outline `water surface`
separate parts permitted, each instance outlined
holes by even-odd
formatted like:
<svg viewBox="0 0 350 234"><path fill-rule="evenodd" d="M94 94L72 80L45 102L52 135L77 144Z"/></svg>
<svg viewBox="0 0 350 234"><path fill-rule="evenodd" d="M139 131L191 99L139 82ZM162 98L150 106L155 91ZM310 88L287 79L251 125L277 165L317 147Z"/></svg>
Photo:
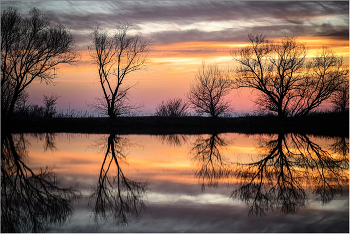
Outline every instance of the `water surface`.
<svg viewBox="0 0 350 234"><path fill-rule="evenodd" d="M349 232L349 199L348 195L349 161L349 139L338 137L320 137L299 134L249 135L233 133L206 135L158 135L75 134L59 133L61 134L7 134L2 137L2 153L1 232L8 232Z"/></svg>

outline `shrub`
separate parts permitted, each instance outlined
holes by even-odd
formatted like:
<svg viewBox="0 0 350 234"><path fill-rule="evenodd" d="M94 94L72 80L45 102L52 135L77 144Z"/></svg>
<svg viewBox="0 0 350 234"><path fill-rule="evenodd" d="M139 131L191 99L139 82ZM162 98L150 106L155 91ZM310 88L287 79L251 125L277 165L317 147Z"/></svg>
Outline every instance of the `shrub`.
<svg viewBox="0 0 350 234"><path fill-rule="evenodd" d="M187 116L189 114L187 111L188 107L189 109L189 105L187 102L180 98L176 98L172 99L168 99L162 102L156 106L156 111L155 115L158 116L177 117Z"/></svg>

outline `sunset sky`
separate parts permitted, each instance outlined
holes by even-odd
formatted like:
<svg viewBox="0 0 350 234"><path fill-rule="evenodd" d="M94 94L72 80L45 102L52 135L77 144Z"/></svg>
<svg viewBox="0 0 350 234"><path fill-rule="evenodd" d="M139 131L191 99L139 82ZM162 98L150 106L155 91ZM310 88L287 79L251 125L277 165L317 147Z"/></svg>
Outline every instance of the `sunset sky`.
<svg viewBox="0 0 350 234"><path fill-rule="evenodd" d="M269 39L277 39L287 36L296 36L301 41L306 43L310 56L322 45L330 46L340 56L349 57L349 1L318 2L264 1L136 1L72 1L68 2L62 1L1 1L1 7L2 11L8 7L16 8L24 15L28 15L28 11L33 7L40 9L51 19L51 25L64 24L74 36L78 50L82 51L82 59L74 66L62 66L57 72L56 85L49 85L33 83L29 89L30 101L36 104L41 104L43 96L55 93L59 95L58 108L62 110L73 109L80 111L89 110L87 104L92 103L94 99L102 94L98 81L97 69L90 59L86 47L91 43L89 35L98 24L105 29L113 29L118 22L128 22L134 24L131 33L140 33L147 39L152 39L149 56L150 62L146 71L132 73L128 79L130 84L139 83L131 93L133 102L144 105L139 114L148 115L154 114L156 104L168 98L179 97L183 98L185 93L189 91L190 84L203 60L207 63L218 63L223 68L233 65L229 51L237 47L245 46L248 33L265 33ZM253 107L249 90L243 90L238 93L234 91L229 95L236 113L251 112Z"/></svg>

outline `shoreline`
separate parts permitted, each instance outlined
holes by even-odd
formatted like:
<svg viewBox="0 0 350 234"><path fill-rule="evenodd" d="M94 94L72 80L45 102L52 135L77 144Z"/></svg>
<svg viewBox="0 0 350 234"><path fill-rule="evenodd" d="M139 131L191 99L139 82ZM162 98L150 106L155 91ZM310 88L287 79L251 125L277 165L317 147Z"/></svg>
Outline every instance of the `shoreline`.
<svg viewBox="0 0 350 234"><path fill-rule="evenodd" d="M255 116L233 117L221 117L217 118L192 116L182 117L158 117L154 116L124 117L118 117L116 122L112 123L108 117L88 118L63 118L41 119L32 120L28 119L15 119L8 123L2 123L2 129L14 133L51 133L55 132L80 133L109 133L113 132L118 134L148 134L152 135L165 134L215 134L231 132L252 134L255 133L262 133L271 134L284 132L285 133L297 133L332 136L342 136L349 137L349 112L344 113L324 113L307 116L303 118L287 118L282 121L275 116Z"/></svg>

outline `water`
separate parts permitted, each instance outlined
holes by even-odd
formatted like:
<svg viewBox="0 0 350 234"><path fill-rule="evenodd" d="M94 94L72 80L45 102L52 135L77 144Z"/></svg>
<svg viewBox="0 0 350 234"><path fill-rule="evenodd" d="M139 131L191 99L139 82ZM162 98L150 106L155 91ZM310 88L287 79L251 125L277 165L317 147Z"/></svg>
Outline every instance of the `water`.
<svg viewBox="0 0 350 234"><path fill-rule="evenodd" d="M338 137L320 137L299 134L251 135L232 133L212 135L160 135L71 134L62 133L58 134L8 134L2 136L2 155L1 232L175 232L349 232L349 204L348 189L349 167L349 139Z"/></svg>

